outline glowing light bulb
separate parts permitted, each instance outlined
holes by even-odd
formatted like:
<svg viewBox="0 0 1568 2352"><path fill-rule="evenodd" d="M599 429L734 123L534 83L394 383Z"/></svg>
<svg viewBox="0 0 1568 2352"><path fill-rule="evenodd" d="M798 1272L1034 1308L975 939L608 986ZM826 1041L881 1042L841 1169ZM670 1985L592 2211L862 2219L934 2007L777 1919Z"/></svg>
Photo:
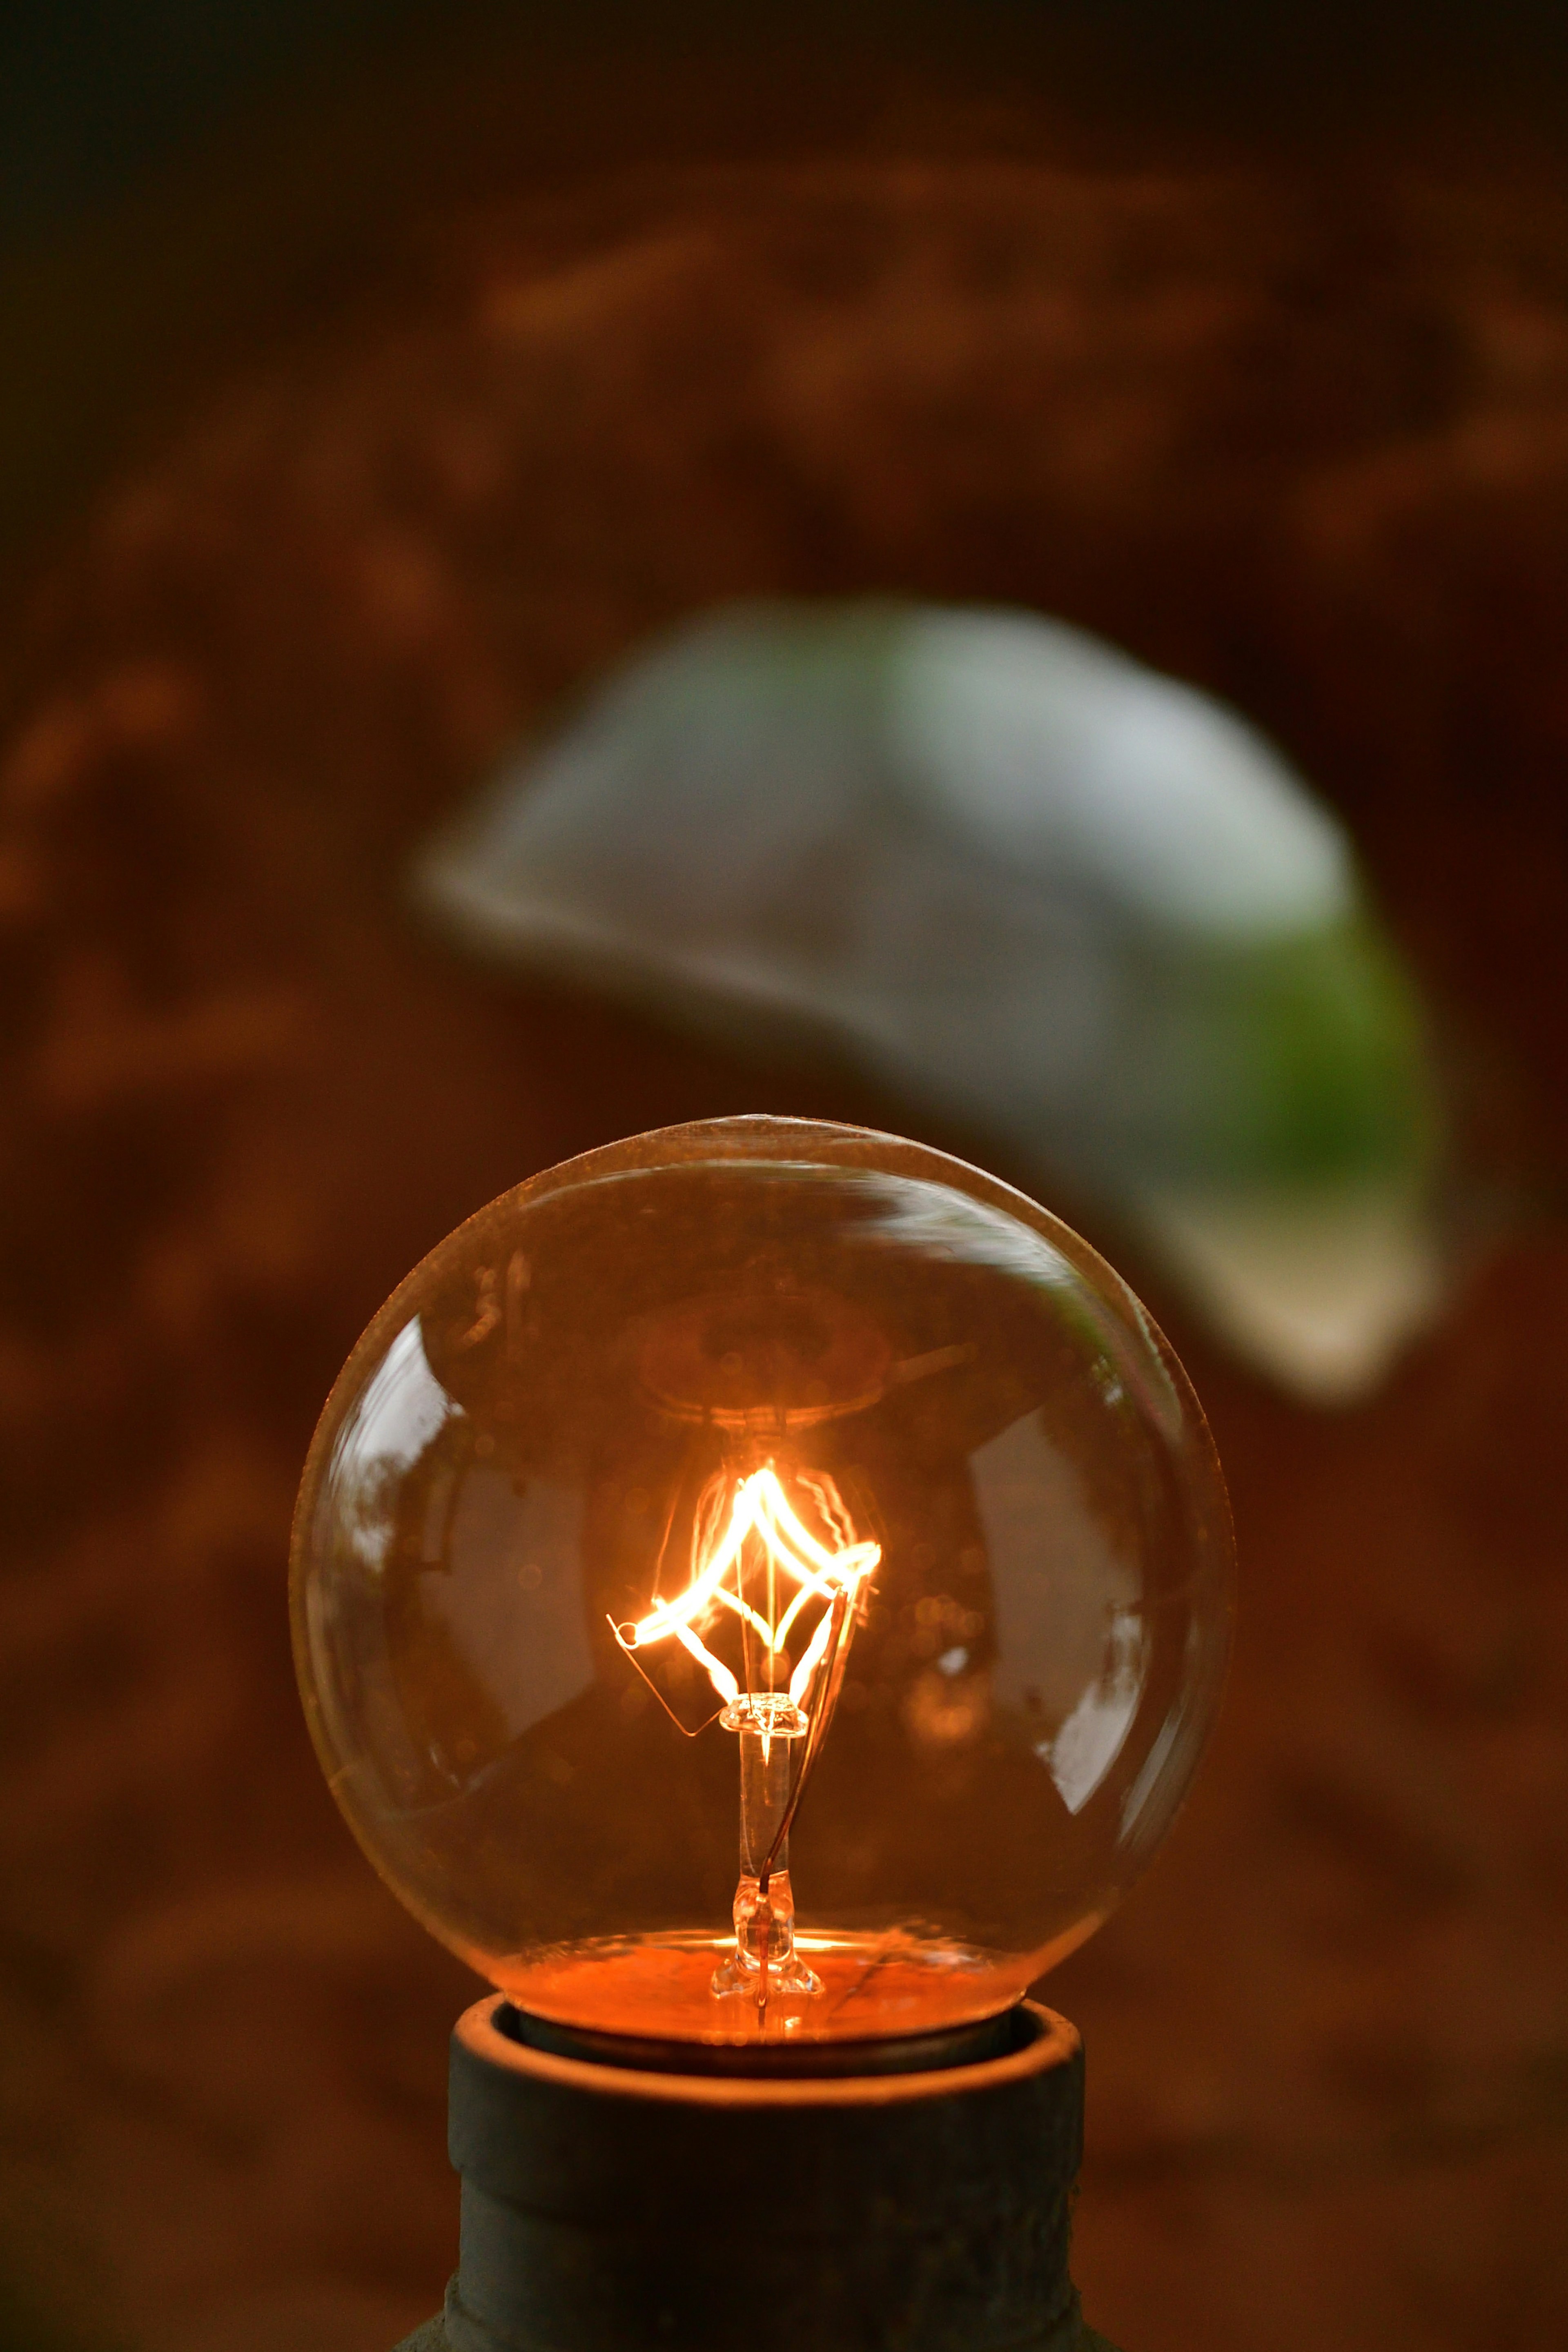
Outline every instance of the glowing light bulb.
<svg viewBox="0 0 1568 2352"><path fill-rule="evenodd" d="M297 1517L293 1588L297 1656L310 1724L335 1795L374 1864L417 1917L524 2008L573 2027L653 2038L847 2040L930 2031L994 2014L1094 1928L1154 1849L1189 1781L1216 1700L1227 1635L1232 1539L1223 1487L1200 1412L1172 1354L1119 1277L1053 1217L991 1179L922 1147L843 1128L746 1118L642 1136L548 1172L481 1211L416 1268L370 1326L332 1393L310 1454Z"/></svg>

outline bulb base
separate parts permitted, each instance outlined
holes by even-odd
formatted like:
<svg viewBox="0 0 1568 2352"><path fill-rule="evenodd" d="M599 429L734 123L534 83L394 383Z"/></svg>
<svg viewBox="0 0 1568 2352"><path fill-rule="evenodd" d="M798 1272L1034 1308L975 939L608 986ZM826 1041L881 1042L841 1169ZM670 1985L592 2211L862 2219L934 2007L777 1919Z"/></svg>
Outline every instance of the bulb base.
<svg viewBox="0 0 1568 2352"><path fill-rule="evenodd" d="M560 2056L647 2074L704 2075L752 2081L776 2079L803 2080L909 2074L975 2064L1008 2054L1018 2046L1017 2012L1012 2010L984 2020L926 2032L860 2041L760 2041L751 2038L720 2042L633 2037L563 2025L505 2003L495 2011L497 2031L527 2047Z"/></svg>
<svg viewBox="0 0 1568 2352"><path fill-rule="evenodd" d="M407 2340L398 2352L797 2352L803 2344L835 2352L1110 2352L1084 2325L1068 2269L1070 2208L1081 2152L1084 2058L1075 2028L1028 2001L977 2029L830 2053L833 2071L754 2071L755 2052L718 2053L574 2034L523 2015L495 1995L460 2019L452 2043L450 2149L462 2180L462 2253L443 2315Z"/></svg>

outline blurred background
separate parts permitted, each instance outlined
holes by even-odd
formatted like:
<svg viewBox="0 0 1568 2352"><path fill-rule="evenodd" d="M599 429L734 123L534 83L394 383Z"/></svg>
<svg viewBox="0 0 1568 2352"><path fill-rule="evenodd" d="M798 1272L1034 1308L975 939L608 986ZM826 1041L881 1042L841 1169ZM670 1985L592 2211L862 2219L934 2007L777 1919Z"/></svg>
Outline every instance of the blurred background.
<svg viewBox="0 0 1568 2352"><path fill-rule="evenodd" d="M12 0L0 37L0 955L6 992L0 1331L5 1565L0 1587L0 2343L175 2352L381 2352L436 2305L455 2254L456 2187L445 2163L445 2035L473 1986L395 1907L352 1847L310 1757L291 1680L283 1601L289 1510L314 1417L350 1344L394 1282L471 1208L543 1165L637 1129L747 1108L827 1114L918 1134L1038 1186L1007 1150L833 1053L691 1041L648 1004L465 959L412 906L410 860L498 767L649 634L731 596L880 593L1013 603L1069 619L1229 702L1274 738L1347 826L1428 1012L1447 1102L1444 1307L1373 1390L1331 1411L1249 1370L1092 1193L1063 1203L1152 1300L1207 1406L1236 1502L1244 1584L1231 1693L1198 1793L1147 1884L1047 1989L1089 2041L1089 2137L1076 2267L1092 2317L1130 2352L1531 2352L1568 2341L1568 1391L1563 1171L1568 1093L1568 163L1561 131L1568 45L1558 11L1117 5L734 12Z"/></svg>

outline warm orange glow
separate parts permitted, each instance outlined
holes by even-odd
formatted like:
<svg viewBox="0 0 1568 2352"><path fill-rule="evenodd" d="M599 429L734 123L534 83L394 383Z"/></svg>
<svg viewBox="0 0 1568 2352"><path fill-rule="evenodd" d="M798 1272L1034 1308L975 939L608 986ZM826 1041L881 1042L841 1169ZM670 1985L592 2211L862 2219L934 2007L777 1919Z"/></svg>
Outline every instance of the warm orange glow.
<svg viewBox="0 0 1568 2352"><path fill-rule="evenodd" d="M831 1549L810 1533L791 1505L771 1464L741 1480L723 1531L714 1537L709 1514L700 1511L693 1537L692 1580L678 1596L658 1599L644 1619L615 1627L616 1640L629 1653L673 1637L703 1666L721 1701L731 1706L743 1696L738 1677L705 1645L700 1630L710 1627L720 1607L732 1612L755 1633L768 1664L771 1690L773 1662L784 1654L791 1632L814 1598L825 1605L788 1683L788 1699L795 1708L805 1706L830 1641L882 1556L879 1544L857 1540L833 1483L825 1477L803 1477L837 1545ZM774 1615L780 1575L793 1590L783 1611ZM765 1610L747 1597L747 1586L768 1596Z"/></svg>

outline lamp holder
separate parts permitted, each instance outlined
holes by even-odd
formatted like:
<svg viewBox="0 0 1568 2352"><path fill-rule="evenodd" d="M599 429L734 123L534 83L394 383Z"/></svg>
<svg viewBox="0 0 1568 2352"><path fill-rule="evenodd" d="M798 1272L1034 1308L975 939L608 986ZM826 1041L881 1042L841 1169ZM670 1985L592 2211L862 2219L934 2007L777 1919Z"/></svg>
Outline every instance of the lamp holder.
<svg viewBox="0 0 1568 2352"><path fill-rule="evenodd" d="M1071 2205L1081 2156L1084 2053L1074 2026L1028 2000L980 2026L901 2042L805 2046L760 2053L581 2035L528 2015L497 1994L469 2009L453 2032L449 2150L462 2181L461 2258L441 2315L411 2336L398 2352L797 2352L802 2344L848 2352L1110 2352L1084 2324L1068 2268Z"/></svg>

